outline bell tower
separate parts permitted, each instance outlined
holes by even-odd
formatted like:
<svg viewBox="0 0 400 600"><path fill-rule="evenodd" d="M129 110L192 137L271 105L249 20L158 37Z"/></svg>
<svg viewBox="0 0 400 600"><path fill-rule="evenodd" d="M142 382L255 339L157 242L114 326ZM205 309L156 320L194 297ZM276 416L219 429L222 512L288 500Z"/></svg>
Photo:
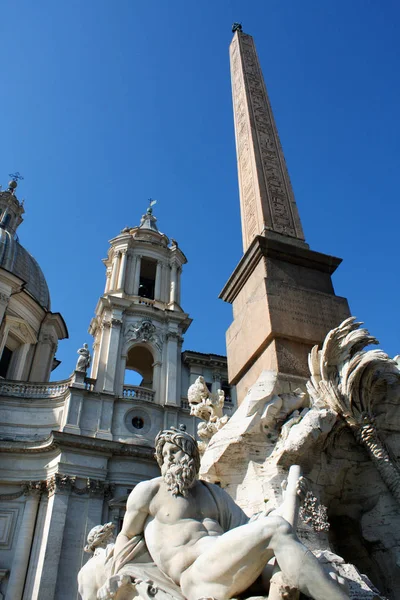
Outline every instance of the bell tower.
<svg viewBox="0 0 400 600"><path fill-rule="evenodd" d="M192 321L180 306L180 282L182 266L188 261L175 240L171 240L158 230L156 218L153 213L154 201L150 201L149 207L142 218L139 226L123 229L120 234L111 240L107 258L103 261L106 267L106 283L104 293L99 300L89 330L94 338L94 348L91 377L96 380L96 391L105 392L123 397L141 399L161 405L180 405L181 350L184 334ZM139 386L126 383L132 370L140 377Z"/></svg>

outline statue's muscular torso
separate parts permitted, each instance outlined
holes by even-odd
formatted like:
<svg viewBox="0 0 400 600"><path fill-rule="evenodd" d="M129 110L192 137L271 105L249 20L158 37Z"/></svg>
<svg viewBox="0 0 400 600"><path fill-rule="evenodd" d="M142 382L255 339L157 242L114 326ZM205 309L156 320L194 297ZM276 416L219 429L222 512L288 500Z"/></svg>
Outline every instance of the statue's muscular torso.
<svg viewBox="0 0 400 600"><path fill-rule="evenodd" d="M164 480L160 477L141 484L141 495L145 502L141 510L147 510L147 516L144 526L145 539L149 552L157 566L178 585L182 574L196 559L216 541L217 537L224 533L219 522L218 508L207 486L197 480L188 493L188 497L174 496L168 491Z"/></svg>

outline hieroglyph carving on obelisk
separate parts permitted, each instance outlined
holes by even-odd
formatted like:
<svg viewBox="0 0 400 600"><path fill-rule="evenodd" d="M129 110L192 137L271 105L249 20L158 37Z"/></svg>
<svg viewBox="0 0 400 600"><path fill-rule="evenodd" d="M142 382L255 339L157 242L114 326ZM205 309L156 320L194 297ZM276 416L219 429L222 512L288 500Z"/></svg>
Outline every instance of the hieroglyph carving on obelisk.
<svg viewBox="0 0 400 600"><path fill-rule="evenodd" d="M248 248L255 236L265 234L266 230L271 230L280 234L303 241L304 236L292 188L272 111L252 37L237 30L230 47L231 72L240 197L243 241L244 252Z"/></svg>

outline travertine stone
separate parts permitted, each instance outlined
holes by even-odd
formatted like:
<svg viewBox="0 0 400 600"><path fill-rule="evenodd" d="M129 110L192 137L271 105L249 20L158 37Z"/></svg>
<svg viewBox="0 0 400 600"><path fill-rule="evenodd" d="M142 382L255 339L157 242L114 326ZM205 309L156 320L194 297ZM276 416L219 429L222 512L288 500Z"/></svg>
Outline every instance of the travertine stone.
<svg viewBox="0 0 400 600"><path fill-rule="evenodd" d="M295 587L315 600L349 600L345 589L332 579L315 558L299 541L290 524L295 528L303 482L299 477L301 468L293 466L289 473L287 488L280 509L272 515L263 512L249 519L224 490L215 485L197 480L200 458L196 440L184 431L172 428L160 432L156 439L156 456L162 476L139 484L130 494L122 528L116 540L112 558L99 568L100 574L94 567L91 578L97 581L106 570L106 581L97 592L97 600L132 600L138 596L143 600L148 600L139 585L145 581L149 595L156 596L161 600L212 598L227 600L245 594L274 555L282 574L275 588L274 600L295 599L292 591ZM260 586L267 593L266 579Z"/></svg>
<svg viewBox="0 0 400 600"><path fill-rule="evenodd" d="M236 385L239 403L243 400L248 390L255 382L263 370L275 370L284 375L295 377L300 381L308 376L308 354L314 344L322 342L327 332L350 315L347 300L334 294L331 275L340 263L339 259L267 237L257 236L228 281L219 297L233 304L234 320L226 333L229 379Z"/></svg>
<svg viewBox="0 0 400 600"><path fill-rule="evenodd" d="M237 30L230 46L231 73L239 182L242 223L243 245L245 251L256 236L262 234L266 229L304 241L304 236L293 192L273 115L252 37Z"/></svg>

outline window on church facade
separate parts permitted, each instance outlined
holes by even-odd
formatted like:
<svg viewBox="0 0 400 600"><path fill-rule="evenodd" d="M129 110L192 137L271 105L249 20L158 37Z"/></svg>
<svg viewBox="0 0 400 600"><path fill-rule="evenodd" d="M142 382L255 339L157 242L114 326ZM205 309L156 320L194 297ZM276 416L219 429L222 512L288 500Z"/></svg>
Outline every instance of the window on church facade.
<svg viewBox="0 0 400 600"><path fill-rule="evenodd" d="M232 403L231 387L230 387L228 382L227 381L223 381L221 385L221 388L225 395L225 402L228 403Z"/></svg>
<svg viewBox="0 0 400 600"><path fill-rule="evenodd" d="M9 368L11 360L13 353L11 349L6 346L5 345L0 361L0 377L5 378L7 377L7 372Z"/></svg>

